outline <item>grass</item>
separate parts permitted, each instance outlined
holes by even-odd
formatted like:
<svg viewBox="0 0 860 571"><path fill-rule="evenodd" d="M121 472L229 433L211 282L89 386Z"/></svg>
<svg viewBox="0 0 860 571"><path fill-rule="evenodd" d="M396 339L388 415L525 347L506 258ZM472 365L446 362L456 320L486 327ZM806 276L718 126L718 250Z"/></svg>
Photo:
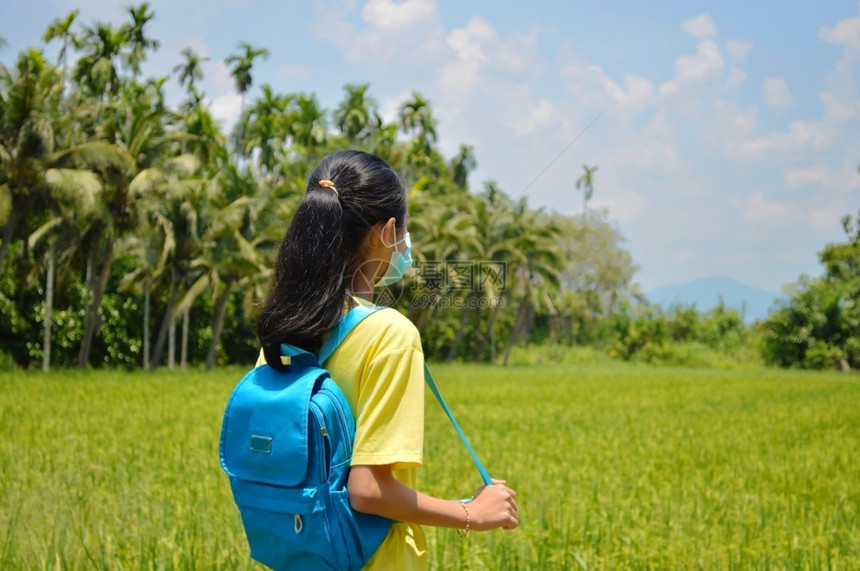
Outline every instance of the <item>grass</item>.
<svg viewBox="0 0 860 571"><path fill-rule="evenodd" d="M451 530L427 529L432 569L711 568L860 568L860 414L860 380L856 376L792 371L685 369L598 363L573 365L503 368L487 366L434 366L434 375L464 429L493 476L506 478L519 495L521 526L512 532L473 533L463 541ZM0 569L252 569L239 519L217 459L217 440L224 403L242 370L134 373L116 371L0 374ZM422 490L451 499L470 495L481 480L429 392Z"/></svg>

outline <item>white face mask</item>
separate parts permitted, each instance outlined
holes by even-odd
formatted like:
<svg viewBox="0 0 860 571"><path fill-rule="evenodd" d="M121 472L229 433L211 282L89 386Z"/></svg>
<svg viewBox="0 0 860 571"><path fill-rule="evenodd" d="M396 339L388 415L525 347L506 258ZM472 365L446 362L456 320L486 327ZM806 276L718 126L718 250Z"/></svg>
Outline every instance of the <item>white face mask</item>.
<svg viewBox="0 0 860 571"><path fill-rule="evenodd" d="M386 286L391 285L400 281L411 266L413 262L411 254L411 241L408 231L401 240L395 242L392 246L394 248L389 261L389 265L386 272L376 284L378 286ZM406 246L406 250L405 255L400 253L397 247L401 242L405 242Z"/></svg>

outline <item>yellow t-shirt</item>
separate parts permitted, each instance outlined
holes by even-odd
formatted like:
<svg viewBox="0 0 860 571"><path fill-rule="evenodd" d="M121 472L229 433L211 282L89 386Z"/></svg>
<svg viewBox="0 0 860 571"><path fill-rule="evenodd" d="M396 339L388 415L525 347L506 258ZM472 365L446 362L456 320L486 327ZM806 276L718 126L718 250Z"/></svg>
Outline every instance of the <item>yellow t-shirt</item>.
<svg viewBox="0 0 860 571"><path fill-rule="evenodd" d="M351 465L392 465L392 476L413 489L417 489L417 469L422 463L424 427L424 407L423 352L418 331L407 318L394 309L385 308L361 320L324 364L344 394L357 423ZM420 525L408 522L395 522L378 550L364 568L368 571L387 570L425 570L427 566L427 552L425 535ZM354 298L358 304L370 306L366 301ZM266 363L262 353L257 365Z"/></svg>
<svg viewBox="0 0 860 571"><path fill-rule="evenodd" d="M356 428L351 465L392 465L394 478L415 490L417 486L417 468L422 464L424 425L424 358L418 331L407 318L394 309L382 309L362 320L348 335L327 361L325 365L343 392L355 416ZM385 569L422 570L427 568L427 553L424 532L419 525L408 522L396 522L378 550L364 568L369 571ZM362 305L369 305L361 299L355 300Z"/></svg>

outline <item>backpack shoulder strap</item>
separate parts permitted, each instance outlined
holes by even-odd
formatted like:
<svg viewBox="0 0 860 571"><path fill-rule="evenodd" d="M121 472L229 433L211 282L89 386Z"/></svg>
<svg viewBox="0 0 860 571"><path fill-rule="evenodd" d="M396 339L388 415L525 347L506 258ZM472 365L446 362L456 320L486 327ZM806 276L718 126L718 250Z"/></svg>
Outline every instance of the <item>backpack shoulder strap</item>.
<svg viewBox="0 0 860 571"><path fill-rule="evenodd" d="M481 476L482 480L485 485L492 485L492 480L489 474L470 445L466 437L443 398L425 361L424 368L424 374L425 382L433 393L442 408L447 415L458 434L462 442L472 458Z"/></svg>
<svg viewBox="0 0 860 571"><path fill-rule="evenodd" d="M378 306L371 307L357 306L347 312L338 324L330 333L325 340L318 355L318 362L321 367L355 326L367 317L382 308ZM429 368L425 361L424 368L424 375L426 383L433 393L442 408L447 415L467 450L471 456L478 470L485 485L492 485L492 479L472 448L463 432L443 398L430 372Z"/></svg>
<svg viewBox="0 0 860 571"><path fill-rule="evenodd" d="M365 307L360 305L350 309L328 335L323 343L318 355L318 362L321 368L325 362L337 348L353 328L365 318L382 308L377 306L371 307Z"/></svg>

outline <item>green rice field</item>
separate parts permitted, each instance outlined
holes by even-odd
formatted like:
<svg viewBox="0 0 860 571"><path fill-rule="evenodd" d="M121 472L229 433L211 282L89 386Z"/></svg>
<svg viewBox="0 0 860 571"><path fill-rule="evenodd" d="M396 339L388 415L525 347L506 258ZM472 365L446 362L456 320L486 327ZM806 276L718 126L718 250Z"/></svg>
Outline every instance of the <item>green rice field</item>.
<svg viewBox="0 0 860 571"><path fill-rule="evenodd" d="M760 569L860 569L860 376L847 374L770 370L706 370L598 364L504 368L489 366L434 366L434 373L455 414L494 478L504 478L518 493L520 524L518 530L474 533L461 540L453 530L427 529L431 569ZM243 370L155 372L107 372L0 373L0 569L253 569L237 513L218 462L217 442L222 412L230 391ZM452 499L471 495L481 479L429 392L422 491Z"/></svg>

